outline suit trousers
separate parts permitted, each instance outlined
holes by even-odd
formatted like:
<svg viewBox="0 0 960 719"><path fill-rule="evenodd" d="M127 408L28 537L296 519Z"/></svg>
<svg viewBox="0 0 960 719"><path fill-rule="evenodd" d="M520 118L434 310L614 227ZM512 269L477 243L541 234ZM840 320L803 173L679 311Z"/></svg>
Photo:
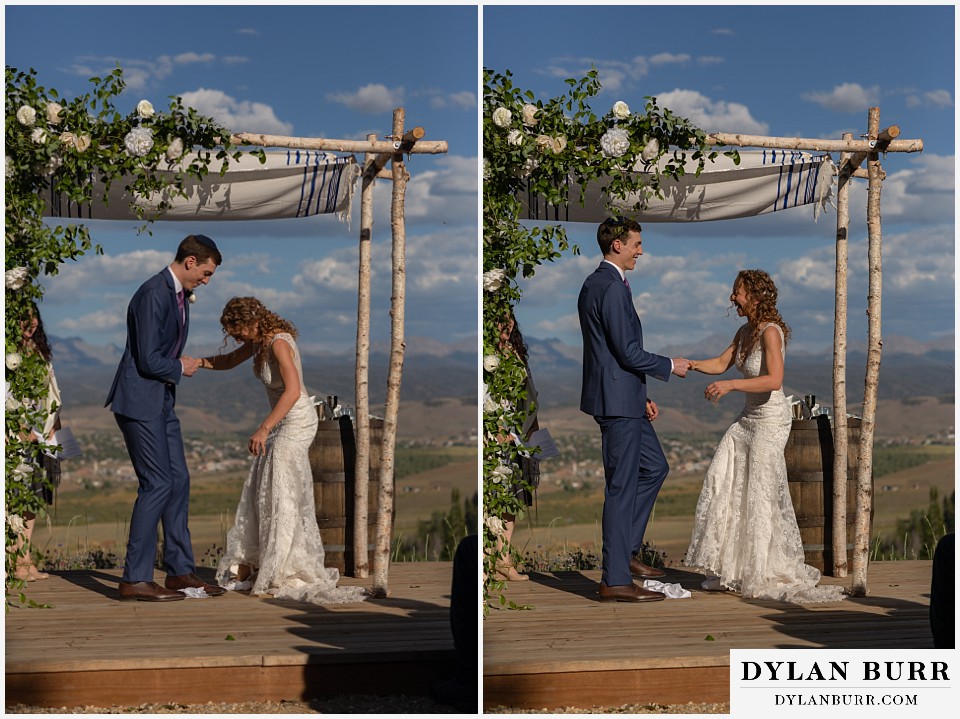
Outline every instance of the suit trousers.
<svg viewBox="0 0 960 719"><path fill-rule="evenodd" d="M606 484L602 520L602 581L609 586L627 585L633 582L629 567L631 555L640 551L646 527L660 489L668 473L669 468L653 426L648 418L610 417L594 417L600 426L602 439L602 453Z"/></svg>
<svg viewBox="0 0 960 719"><path fill-rule="evenodd" d="M157 417L144 421L115 414L140 485L133 509L122 581L128 582L153 581L158 531L158 524L162 524L164 541L163 557L164 568L168 575L183 575L195 571L193 552L188 523L190 481L184 453L180 423L174 411L174 391L170 386L165 390L163 410Z"/></svg>

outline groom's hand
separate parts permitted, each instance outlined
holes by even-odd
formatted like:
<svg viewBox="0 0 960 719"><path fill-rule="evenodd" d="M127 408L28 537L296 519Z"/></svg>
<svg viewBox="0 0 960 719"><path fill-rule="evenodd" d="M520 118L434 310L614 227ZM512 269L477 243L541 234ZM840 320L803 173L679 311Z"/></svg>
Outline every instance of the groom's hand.
<svg viewBox="0 0 960 719"><path fill-rule="evenodd" d="M183 375L189 377L194 375L200 365L201 360L197 358L193 358L186 356L182 356L180 359L183 369Z"/></svg>
<svg viewBox="0 0 960 719"><path fill-rule="evenodd" d="M685 377L690 367L690 360L683 358L673 358L673 374L683 378Z"/></svg>

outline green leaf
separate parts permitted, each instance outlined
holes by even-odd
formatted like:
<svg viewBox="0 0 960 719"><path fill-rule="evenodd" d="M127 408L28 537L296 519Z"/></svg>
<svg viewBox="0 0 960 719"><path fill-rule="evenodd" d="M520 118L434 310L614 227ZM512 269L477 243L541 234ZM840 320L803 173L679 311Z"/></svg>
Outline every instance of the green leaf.
<svg viewBox="0 0 960 719"><path fill-rule="evenodd" d="M715 641L715 639L712 635L708 634L705 638L705 641Z"/></svg>
<svg viewBox="0 0 960 719"><path fill-rule="evenodd" d="M233 641L237 640L235 638L232 634L228 634L225 638L226 641Z"/></svg>

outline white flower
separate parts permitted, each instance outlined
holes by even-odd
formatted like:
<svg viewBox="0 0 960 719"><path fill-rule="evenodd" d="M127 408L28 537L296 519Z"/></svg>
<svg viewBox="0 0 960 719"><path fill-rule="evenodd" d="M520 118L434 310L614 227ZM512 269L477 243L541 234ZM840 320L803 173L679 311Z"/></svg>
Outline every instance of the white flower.
<svg viewBox="0 0 960 719"><path fill-rule="evenodd" d="M78 153L82 153L86 151L90 146L92 141L90 135L84 134L76 137L74 141L74 146Z"/></svg>
<svg viewBox="0 0 960 719"><path fill-rule="evenodd" d="M504 534L505 530L505 526L503 521L500 517L488 516L484 520L485 526L496 536L500 536Z"/></svg>
<svg viewBox="0 0 960 719"><path fill-rule="evenodd" d="M20 515L14 514L7 514L6 521L7 525L13 530L16 535L22 535L26 530L25 520Z"/></svg>
<svg viewBox="0 0 960 719"><path fill-rule="evenodd" d="M482 178L485 182L490 179L491 173L490 163L488 159L484 157L482 168Z"/></svg>
<svg viewBox="0 0 960 719"><path fill-rule="evenodd" d="M645 162L649 162L657 158L660 152L660 147L657 138L652 138L646 144L641 153L641 157Z"/></svg>
<svg viewBox="0 0 960 719"><path fill-rule="evenodd" d="M20 408L22 405L20 401L16 399L13 395L7 394L5 398L5 407L7 412L13 412Z"/></svg>
<svg viewBox="0 0 960 719"><path fill-rule="evenodd" d="M15 174L15 171L12 158L8 155L5 155L5 179L9 180L13 178Z"/></svg>
<svg viewBox="0 0 960 719"><path fill-rule="evenodd" d="M511 479L513 472L511 467L501 464L491 473L491 479L494 484L498 484L505 480Z"/></svg>
<svg viewBox="0 0 960 719"><path fill-rule="evenodd" d="M16 115L17 119L22 125L31 126L34 124L36 117L36 111L34 108L25 105L18 110Z"/></svg>
<svg viewBox="0 0 960 719"><path fill-rule="evenodd" d="M497 411L498 407L497 403L495 402L493 398L489 393L485 393L484 397L483 406L483 411L488 414L492 414Z"/></svg>
<svg viewBox="0 0 960 719"><path fill-rule="evenodd" d="M5 285L6 289L15 290L22 288L25 283L29 273L27 267L21 266L5 271Z"/></svg>
<svg viewBox="0 0 960 719"><path fill-rule="evenodd" d="M22 359L21 355L18 353L8 353L5 358L5 363L8 370L15 371L21 365Z"/></svg>
<svg viewBox="0 0 960 719"><path fill-rule="evenodd" d="M507 136L507 140L508 144L515 146L520 146L523 141L523 132L517 129L513 129L508 132Z"/></svg>
<svg viewBox="0 0 960 719"><path fill-rule="evenodd" d="M25 463L21 463L15 468L14 473L18 475L22 478L28 477L33 474L34 470L33 466L29 464Z"/></svg>
<svg viewBox="0 0 960 719"><path fill-rule="evenodd" d="M46 114L48 123L54 125L59 124L61 120L60 115L63 109L61 105L55 102L53 103L48 103L46 107Z"/></svg>
<svg viewBox="0 0 960 719"><path fill-rule="evenodd" d="M151 130L145 128L139 127L130 131L124 138L124 145L129 155L142 157L148 154L153 147L154 143Z"/></svg>
<svg viewBox="0 0 960 719"><path fill-rule="evenodd" d="M618 119L625 119L631 115L630 110L628 105L622 101L616 101L612 108L613 115Z"/></svg>
<svg viewBox="0 0 960 719"><path fill-rule="evenodd" d="M530 104L525 104L522 109L522 120L524 125L531 126L535 126L538 122L536 116L538 112L538 108L534 105Z"/></svg>
<svg viewBox="0 0 960 719"><path fill-rule="evenodd" d="M497 268L485 272L483 275L483 287L484 291L493 292L497 291L501 286L505 277L505 269Z"/></svg>
<svg viewBox="0 0 960 719"><path fill-rule="evenodd" d="M567 139L565 135L561 135L552 139L552 149L555 154L560 154L566 147L568 143Z"/></svg>
<svg viewBox="0 0 960 719"><path fill-rule="evenodd" d="M192 292L191 291L189 295L187 295L187 299L191 304L196 303L197 299L196 294Z"/></svg>
<svg viewBox="0 0 960 719"><path fill-rule="evenodd" d="M174 161L180 158L184 152L184 142L179 138L174 138L170 143L165 154L167 160Z"/></svg>
<svg viewBox="0 0 960 719"><path fill-rule="evenodd" d="M74 133L69 131L65 131L59 135L59 141L64 145L74 147L77 139Z"/></svg>
<svg viewBox="0 0 960 719"><path fill-rule="evenodd" d="M53 175L63 164L63 158L59 155L52 155L50 158L44 168L44 174L47 176Z"/></svg>
<svg viewBox="0 0 960 719"><path fill-rule="evenodd" d="M42 128L37 127L32 131L31 135L31 139L34 143L41 144L45 144L48 138L48 134L46 130Z"/></svg>
<svg viewBox="0 0 960 719"><path fill-rule="evenodd" d="M144 118L148 118L154 115L154 109L151 103L148 100L144 99L139 101L136 107L136 111L139 117Z"/></svg>
<svg viewBox="0 0 960 719"><path fill-rule="evenodd" d="M500 359L497 355L491 354L489 355L485 355L483 359L483 366L485 371L490 372L494 372L500 363Z"/></svg>
<svg viewBox="0 0 960 719"><path fill-rule="evenodd" d="M499 107L493 111L492 120L495 125L501 128L509 127L512 119L512 115L511 111L504 107Z"/></svg>
<svg viewBox="0 0 960 719"><path fill-rule="evenodd" d="M603 154L608 157L620 157L629 149L630 145L629 137L627 132L620 128L612 128L605 133L601 138L600 143Z"/></svg>
<svg viewBox="0 0 960 719"><path fill-rule="evenodd" d="M553 139L546 135L539 135L536 139L537 150L542 153L551 152L553 151Z"/></svg>
<svg viewBox="0 0 960 719"><path fill-rule="evenodd" d="M516 169L515 173L517 177L524 178L529 177L539 166L539 160L533 157L526 158L527 159L522 167Z"/></svg>

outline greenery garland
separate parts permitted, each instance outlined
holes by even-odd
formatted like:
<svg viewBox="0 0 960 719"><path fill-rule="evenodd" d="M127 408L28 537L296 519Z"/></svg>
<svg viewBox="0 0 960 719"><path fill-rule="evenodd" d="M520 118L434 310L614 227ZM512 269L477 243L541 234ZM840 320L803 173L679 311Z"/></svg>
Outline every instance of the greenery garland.
<svg viewBox="0 0 960 719"><path fill-rule="evenodd" d="M484 612L499 597L499 605L517 608L504 597L505 583L496 576L496 564L510 548L498 549L505 516L520 516L525 508L516 488L521 482L520 457L522 452L510 434L523 425L526 369L515 353L502 351L500 331L522 296L516 279L533 276L538 265L555 260L571 247L562 225L527 228L521 224L522 198L529 192L558 207L583 199L583 190L590 181L601 181L604 196L614 199L637 193L640 199L632 209L618 211L623 215L642 210L651 197L662 197L662 179L677 179L684 175L687 157L697 162L697 174L720 153L708 149L705 133L686 120L657 105L656 98L646 97L645 114L635 113L620 100L601 117L596 116L588 103L601 89L595 68L582 79L567 79L568 93L544 102L514 86L508 69L503 74L484 68L483 161L483 540ZM581 197L568 197L568 187L574 182L581 187ZM649 171L642 176L629 171L642 161ZM725 153L739 161L737 152Z"/></svg>
<svg viewBox="0 0 960 719"><path fill-rule="evenodd" d="M5 180L5 322L6 406L5 465L6 607L18 592L20 605L26 602L23 581L16 578L17 561L29 548L15 549L24 530L24 514L44 515L46 507L31 487L42 479L40 446L23 435L22 428L44 425L40 408L47 392L47 364L41 356L23 346L21 326L45 292L40 277L57 275L60 265L92 251L103 253L92 241L87 227L81 223L52 226L44 221L47 197L57 197L81 204L90 203L95 182L107 188L119 181L130 198L186 196L185 185L192 178L199 180L209 173L215 159L222 160L221 175L226 171L230 159L243 154L229 143L231 132L172 97L167 112L156 111L150 102L142 99L131 112L122 113L113 105L125 87L120 67L105 77L91 77L92 91L70 100L62 99L56 91L39 86L34 69L25 72L6 67ZM136 207L142 231L171 204L165 198L151 214ZM198 152L189 164L181 161L186 151ZM174 169L172 176L157 171Z"/></svg>

